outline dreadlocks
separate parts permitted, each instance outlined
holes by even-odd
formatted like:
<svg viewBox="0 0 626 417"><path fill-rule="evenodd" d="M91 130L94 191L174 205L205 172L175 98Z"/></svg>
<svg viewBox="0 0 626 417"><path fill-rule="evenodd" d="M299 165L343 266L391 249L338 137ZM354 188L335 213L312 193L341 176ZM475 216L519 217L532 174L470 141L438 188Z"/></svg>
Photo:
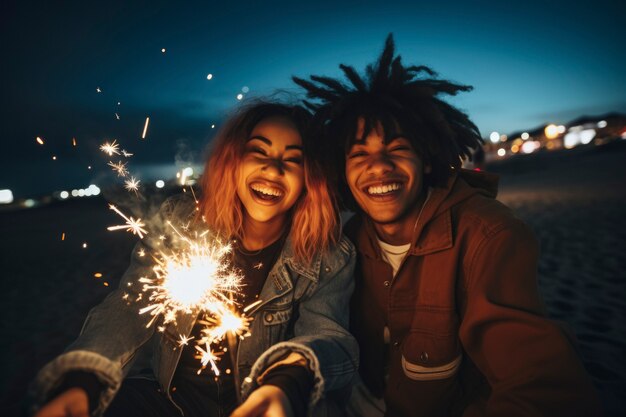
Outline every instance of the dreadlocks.
<svg viewBox="0 0 626 417"><path fill-rule="evenodd" d="M443 184L451 174L452 170L461 166L462 160L471 157L471 151L483 142L478 129L465 113L439 98L442 94L453 96L460 92L471 91L472 87L438 79L436 73L427 66L403 66L400 55L395 56L394 37L390 33L386 40L385 47L377 62L366 67L364 76L359 75L353 67L341 64L340 67L349 83L328 77L311 75L310 81L293 76L293 81L306 90L308 100L304 101L305 106L315 113L319 133L326 138L324 149L336 157L334 168L344 173L346 153L354 143L364 141L368 134L380 124L387 140L399 133L408 139L425 163L431 166L432 172L424 178L428 185L435 186ZM336 174L340 179L338 184L345 204L350 208L355 208L355 204L343 178L343 174ZM356 139L357 123L360 117L365 122L362 137Z"/></svg>

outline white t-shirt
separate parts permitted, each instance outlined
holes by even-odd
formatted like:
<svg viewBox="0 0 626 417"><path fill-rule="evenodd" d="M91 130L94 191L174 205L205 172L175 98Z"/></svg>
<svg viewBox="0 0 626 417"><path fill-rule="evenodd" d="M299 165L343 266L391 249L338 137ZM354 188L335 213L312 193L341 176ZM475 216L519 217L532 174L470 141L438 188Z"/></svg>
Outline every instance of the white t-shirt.
<svg viewBox="0 0 626 417"><path fill-rule="evenodd" d="M394 278L403 260L410 249L411 243L406 244L397 246L386 243L377 238L378 243L381 249L382 258L392 267L393 273Z"/></svg>

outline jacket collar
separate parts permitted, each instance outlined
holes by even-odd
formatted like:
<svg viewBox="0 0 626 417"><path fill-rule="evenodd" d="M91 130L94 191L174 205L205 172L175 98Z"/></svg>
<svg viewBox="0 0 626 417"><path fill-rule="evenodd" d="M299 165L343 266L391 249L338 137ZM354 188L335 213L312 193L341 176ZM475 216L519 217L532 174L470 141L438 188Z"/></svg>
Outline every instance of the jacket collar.
<svg viewBox="0 0 626 417"><path fill-rule="evenodd" d="M294 287L293 276L286 267L288 265L290 270L298 274L302 275L315 282L319 281L319 275L321 263L321 253L317 254L309 265L304 264L296 260L290 236L286 240L281 254L272 268L269 273L259 296L261 302L246 313L250 316L270 302L292 291Z"/></svg>

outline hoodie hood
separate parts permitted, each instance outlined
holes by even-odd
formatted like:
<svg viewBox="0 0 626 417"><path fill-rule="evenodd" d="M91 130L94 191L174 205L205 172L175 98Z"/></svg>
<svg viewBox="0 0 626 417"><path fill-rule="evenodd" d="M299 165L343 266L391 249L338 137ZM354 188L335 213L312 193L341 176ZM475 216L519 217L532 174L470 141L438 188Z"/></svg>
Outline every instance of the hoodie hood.
<svg viewBox="0 0 626 417"><path fill-rule="evenodd" d="M494 199L497 195L499 176L481 171L475 171L460 169L455 171L444 187L432 187L430 194L423 207L413 235L412 247L410 253L418 255L447 248L452 246L452 235L451 208L477 195ZM375 229L370 219L363 215L362 220L365 227L363 231L367 234L367 239L352 239L358 242L359 250L367 256L379 259L380 255ZM425 227L431 225L432 236L436 236L436 239L430 239L425 247L416 246ZM349 237L357 237L351 234L357 231L359 221L356 220L347 225L347 233ZM434 222L435 219L442 220Z"/></svg>
<svg viewBox="0 0 626 417"><path fill-rule="evenodd" d="M498 189L499 175L488 173L481 171L474 171L463 169L459 169L450 177L445 187L436 187L432 189L431 194L424 206L419 220L415 230L414 239L418 240L421 233L425 226L440 215L448 212L454 206L474 196L479 195L489 198L496 198Z"/></svg>

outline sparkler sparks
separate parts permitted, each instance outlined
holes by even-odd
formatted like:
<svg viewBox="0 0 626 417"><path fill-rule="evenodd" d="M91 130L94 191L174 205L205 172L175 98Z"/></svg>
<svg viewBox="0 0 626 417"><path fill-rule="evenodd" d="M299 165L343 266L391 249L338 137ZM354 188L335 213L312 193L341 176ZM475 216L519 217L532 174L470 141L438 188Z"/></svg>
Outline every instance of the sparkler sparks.
<svg viewBox="0 0 626 417"><path fill-rule="evenodd" d="M150 118L148 117L146 117L146 119L142 135L142 139L145 139L146 137L148 127Z"/></svg>
<svg viewBox="0 0 626 417"><path fill-rule="evenodd" d="M38 144L43 145L44 145L44 142L42 138L40 137L36 137L36 140Z"/></svg>
<svg viewBox="0 0 626 417"><path fill-rule="evenodd" d="M131 178L125 181L125 185L123 186L129 191L133 191L136 195L137 193L139 188L140 180L138 180L134 177L131 176Z"/></svg>
<svg viewBox="0 0 626 417"><path fill-rule="evenodd" d="M127 163L120 161L117 162L119 163L114 163L110 161L107 165L112 166L113 170L117 172L118 176L123 177L127 176L129 172L127 168L126 167Z"/></svg>
<svg viewBox="0 0 626 417"><path fill-rule="evenodd" d="M215 355L211 349L209 344L206 344L206 349L204 349L200 346L195 346L196 349L200 354L199 358L203 366L206 367L209 363L212 369L216 376L219 376L220 373L218 367L217 369L216 361L219 360L219 357ZM198 375L201 371L200 369Z"/></svg>
<svg viewBox="0 0 626 417"><path fill-rule="evenodd" d="M180 335L180 339L179 339L178 343L180 347L185 346L187 346L189 341L190 341L195 338L182 335Z"/></svg>
<svg viewBox="0 0 626 417"><path fill-rule="evenodd" d="M122 151L121 151L123 156L127 158L128 158L134 155L135 154L125 151L127 150L122 149Z"/></svg>
<svg viewBox="0 0 626 417"><path fill-rule="evenodd" d="M164 323L175 322L177 312L190 313L200 311L216 313L224 309L223 304L233 303L228 296L237 291L240 285L241 277L234 272L225 258L232 250L231 245L223 245L218 241L210 242L205 239L197 239L193 240L180 234L173 226L169 224L181 238L181 242L186 248L182 251L169 254L162 252L155 257L156 264L153 268L154 278L141 277L139 280L143 285L143 291L149 294L149 300L153 303L140 310L140 315L148 312L154 317L148 325L152 324L155 318L162 314L164 318Z"/></svg>
<svg viewBox="0 0 626 417"><path fill-rule="evenodd" d="M126 220L126 224L124 225L111 226L106 229L112 231L123 229L137 235L142 239L148 232L142 228L146 225L140 221L142 220L139 218L135 220L133 217L128 217L122 213L119 209L110 203L109 208L114 211L119 215L125 220Z"/></svg>
<svg viewBox="0 0 626 417"><path fill-rule="evenodd" d="M110 156L113 156L113 154L119 155L119 144L117 144L116 140L112 140L114 141L112 143L106 142L102 145L100 146L100 150L104 152Z"/></svg>

